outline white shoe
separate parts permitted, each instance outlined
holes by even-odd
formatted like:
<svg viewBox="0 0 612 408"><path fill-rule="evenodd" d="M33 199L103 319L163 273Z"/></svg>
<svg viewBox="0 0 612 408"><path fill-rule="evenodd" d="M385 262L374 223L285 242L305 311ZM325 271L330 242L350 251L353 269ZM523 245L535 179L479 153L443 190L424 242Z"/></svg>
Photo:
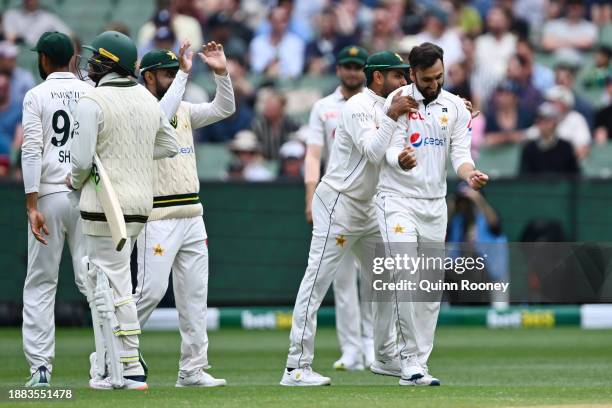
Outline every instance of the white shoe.
<svg viewBox="0 0 612 408"><path fill-rule="evenodd" d="M342 355L340 359L333 363L333 367L335 370L342 371L355 371L364 370L363 360L361 355L357 353L349 353L347 352Z"/></svg>
<svg viewBox="0 0 612 408"><path fill-rule="evenodd" d="M374 363L375 359L374 346L373 339L369 338L363 338L362 341L362 351L364 358L364 363L365 367L369 367Z"/></svg>
<svg viewBox="0 0 612 408"><path fill-rule="evenodd" d="M411 381L416 380L425 376L425 371L422 366L418 362L416 354L410 354L406 359L401 359L400 363L401 367L401 379L405 381Z"/></svg>
<svg viewBox="0 0 612 408"><path fill-rule="evenodd" d="M28 381L26 382L25 387L32 388L37 388L50 387L51 374L50 373L45 366L41 366L33 373L32 373Z"/></svg>
<svg viewBox="0 0 612 408"><path fill-rule="evenodd" d="M432 376L426 372L424 376L420 378L413 380L404 380L402 377L399 381L399 384L403 386L440 386L441 384L440 380Z"/></svg>
<svg viewBox="0 0 612 408"><path fill-rule="evenodd" d="M216 379L211 375L202 370L200 370L192 375L187 376L183 376L179 373L175 386L180 388L183 387L213 387L226 386L227 384L226 379Z"/></svg>
<svg viewBox="0 0 612 408"><path fill-rule="evenodd" d="M325 377L313 371L310 366L306 366L306 367L294 369L290 372L285 369L283 376L280 382L280 385L287 386L320 386L331 385L331 380L329 377Z"/></svg>
<svg viewBox="0 0 612 408"><path fill-rule="evenodd" d="M144 381L139 381L123 377L123 385L116 389L120 389L137 390L144 391L148 390L148 384ZM100 390L114 390L110 377L106 377L102 379L93 378L89 380L89 384L90 388Z"/></svg>
<svg viewBox="0 0 612 408"><path fill-rule="evenodd" d="M370 366L370 371L376 374L397 377L401 377L401 370L400 363L398 358L389 361L385 361L375 360Z"/></svg>

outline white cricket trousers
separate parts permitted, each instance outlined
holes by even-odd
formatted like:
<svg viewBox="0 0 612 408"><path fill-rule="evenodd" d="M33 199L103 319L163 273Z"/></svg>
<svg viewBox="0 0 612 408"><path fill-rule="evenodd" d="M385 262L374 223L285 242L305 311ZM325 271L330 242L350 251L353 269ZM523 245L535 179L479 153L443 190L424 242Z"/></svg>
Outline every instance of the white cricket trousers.
<svg viewBox="0 0 612 408"><path fill-rule="evenodd" d="M334 190L325 183L320 182L315 192L312 205L313 217L313 231L307 268L299 289L294 307L290 337L290 344L286 367L291 368L299 368L311 365L314 357L314 345L316 330L316 316L321 303L333 280L345 254L352 250L356 257L363 260L363 255L373 253L377 242L382 242L375 215L373 201L358 201ZM390 331L386 331L380 335L388 337ZM377 325L375 332L375 338L380 332Z"/></svg>
<svg viewBox="0 0 612 408"><path fill-rule="evenodd" d="M181 355L178 369L187 376L208 366L207 305L208 277L208 256L207 235L203 218L197 217L151 221L147 223L138 238L138 279L135 296L139 319L142 327L166 293L171 269L175 302L179 317L179 328L181 336Z"/></svg>
<svg viewBox="0 0 612 408"><path fill-rule="evenodd" d="M115 313L119 326L118 336L120 345L120 360L123 364L124 376L135 376L144 375L144 371L139 361L139 340L138 336L141 332L138 320L136 308L132 294L132 286L130 266L130 256L137 236L130 236L121 251L116 251L114 242L110 236L100 236L86 235L87 243L87 253L90 265L89 282L95 288L97 283L96 268L100 269L107 277L112 290L115 306Z"/></svg>
<svg viewBox="0 0 612 408"><path fill-rule="evenodd" d="M342 260L336 273L333 283L337 335L342 353L361 353L365 347L371 347L373 335L372 316L372 306L369 299L365 299L363 294L366 290L358 291L365 283L364 279L358 279L360 271L360 263L351 251L348 251Z"/></svg>
<svg viewBox="0 0 612 408"><path fill-rule="evenodd" d="M409 198L396 196L380 192L375 198L376 210L378 221L385 244L387 256L396 256L400 249L405 252L407 246L400 244L405 243L435 242L443 244L445 240L447 221L447 210L445 198L427 199ZM410 355L416 354L419 362L422 366L427 367L427 362L433 348L434 337L440 306L440 301L423 301L413 302L402 300L402 296L396 293L392 302L382 303L387 309L386 314L390 316L396 314L397 318L398 345L400 358L405 359ZM417 245L410 246L411 256L417 256ZM395 271L397 281L403 279L401 271Z"/></svg>
<svg viewBox="0 0 612 408"><path fill-rule="evenodd" d="M75 282L80 292L86 297L85 272L81 265L81 260L86 251L81 226L79 210L71 205L68 192L58 192L38 197L38 209L44 216L49 232L49 236L45 236L48 244L44 245L35 239L28 223L28 252L27 273L24 285L23 296L23 322L22 331L24 352L32 374L41 366L45 366L51 372L55 353L55 319L54 314L55 298L58 280L58 271L65 240L67 240L72 259Z"/></svg>

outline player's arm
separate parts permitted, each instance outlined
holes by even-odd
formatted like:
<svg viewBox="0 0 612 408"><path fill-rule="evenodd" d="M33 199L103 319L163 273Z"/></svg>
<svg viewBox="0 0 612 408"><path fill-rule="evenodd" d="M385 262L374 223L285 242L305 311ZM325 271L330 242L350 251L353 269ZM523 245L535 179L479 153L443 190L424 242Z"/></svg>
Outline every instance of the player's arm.
<svg viewBox="0 0 612 408"><path fill-rule="evenodd" d="M344 127L350 136L357 149L372 163L379 164L385 155L393 134L397 126L397 120L401 114L408 112L411 107L408 101L408 97L403 97L399 93L394 96L386 115L381 118L381 122L377 124L372 119L373 113L370 107L361 106L359 103L349 101L342 110L341 119Z"/></svg>
<svg viewBox="0 0 612 408"><path fill-rule="evenodd" d="M405 131L402 125L402 120L400 117L400 123L395 130L391 140L390 145L385 154L385 158L388 164L392 167L406 171L411 169L416 166L416 155L413 147L409 145L405 145L404 138Z"/></svg>
<svg viewBox="0 0 612 408"><path fill-rule="evenodd" d="M75 126L74 137L71 146L71 160L72 168L66 184L71 188L75 189L79 189L84 185L90 174L97 141L98 133L102 131L103 123L103 114L99 105L94 101L88 98L80 98L77 106L75 116L75 121L79 126Z"/></svg>
<svg viewBox="0 0 612 408"><path fill-rule="evenodd" d="M160 112L160 126L156 135L154 146L154 160L173 157L178 153L179 146L175 129L173 128L163 112Z"/></svg>
<svg viewBox="0 0 612 408"><path fill-rule="evenodd" d="M162 110L168 119L169 121L176 113L184 95L188 78L192 68L192 61L193 53L189 49L190 45L189 41L184 41L181 45L179 52L179 69L172 83L159 103Z"/></svg>
<svg viewBox="0 0 612 408"><path fill-rule="evenodd" d="M230 116L235 112L235 101L233 88L229 74L227 70L227 64L222 45L212 42L210 42L202 46L202 52L198 53L203 62L209 66L214 74L214 79L216 83L216 93L212 103L192 104L190 107L190 116L192 128L197 129L211 124L217 122Z"/></svg>
<svg viewBox="0 0 612 408"><path fill-rule="evenodd" d="M24 132L22 148L22 171L26 200L26 208L31 230L35 238L46 246L47 242L41 233L49 234L43 214L38 211L37 205L39 188L42 169L43 133L42 121L38 102L31 92L28 92L24 98L22 122Z"/></svg>
<svg viewBox="0 0 612 408"><path fill-rule="evenodd" d="M308 130L306 143L307 145L304 166L305 200L305 215L308 223L312 223L312 201L314 196L314 192L320 179L320 174L322 150L325 143L324 125L319 111L320 107L320 103L315 103L309 117Z"/></svg>
<svg viewBox="0 0 612 408"><path fill-rule="evenodd" d="M457 111L457 115L450 138L450 156L453 167L459 177L467 182L469 186L476 190L482 188L488 181L488 176L484 173L476 169L471 156L470 147L470 142L469 127L471 124L471 113L462 105L456 105Z"/></svg>

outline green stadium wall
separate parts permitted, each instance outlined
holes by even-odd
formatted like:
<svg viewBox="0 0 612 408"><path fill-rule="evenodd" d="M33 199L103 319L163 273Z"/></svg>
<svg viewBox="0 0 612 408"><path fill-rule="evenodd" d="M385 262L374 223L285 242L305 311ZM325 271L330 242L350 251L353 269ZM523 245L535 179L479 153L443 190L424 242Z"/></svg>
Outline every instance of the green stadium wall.
<svg viewBox="0 0 612 408"><path fill-rule="evenodd" d="M310 238L310 226L305 223L303 214L304 200L303 186L299 184L271 183L257 184L206 182L201 184L201 200L204 206L204 216L209 239L210 260L209 305L217 306L289 305L293 303L306 264ZM569 241L612 242L612 180L500 179L486 187L486 197L501 216L503 229L510 241L519 241L524 229L533 218L552 218L560 222ZM3 197L0 204L0 302L20 303L27 262L27 224L22 186L16 183L2 183L0 187ZM65 250L60 269L58 296L59 301L83 301L74 284L71 264ZM449 185L449 191L454 191L454 185ZM329 294L326 303L333 299Z"/></svg>

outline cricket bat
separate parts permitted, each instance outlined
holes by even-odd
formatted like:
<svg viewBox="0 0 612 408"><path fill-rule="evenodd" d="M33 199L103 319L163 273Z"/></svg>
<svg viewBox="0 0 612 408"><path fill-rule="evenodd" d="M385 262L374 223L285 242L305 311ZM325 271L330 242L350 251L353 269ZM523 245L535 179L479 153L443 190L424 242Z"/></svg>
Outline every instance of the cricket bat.
<svg viewBox="0 0 612 408"><path fill-rule="evenodd" d="M94 153L94 157L92 171L92 181L94 182L96 191L108 224L110 229L111 235L117 251L121 251L127 239L127 232L123 213L115 191L105 170L97 154Z"/></svg>

